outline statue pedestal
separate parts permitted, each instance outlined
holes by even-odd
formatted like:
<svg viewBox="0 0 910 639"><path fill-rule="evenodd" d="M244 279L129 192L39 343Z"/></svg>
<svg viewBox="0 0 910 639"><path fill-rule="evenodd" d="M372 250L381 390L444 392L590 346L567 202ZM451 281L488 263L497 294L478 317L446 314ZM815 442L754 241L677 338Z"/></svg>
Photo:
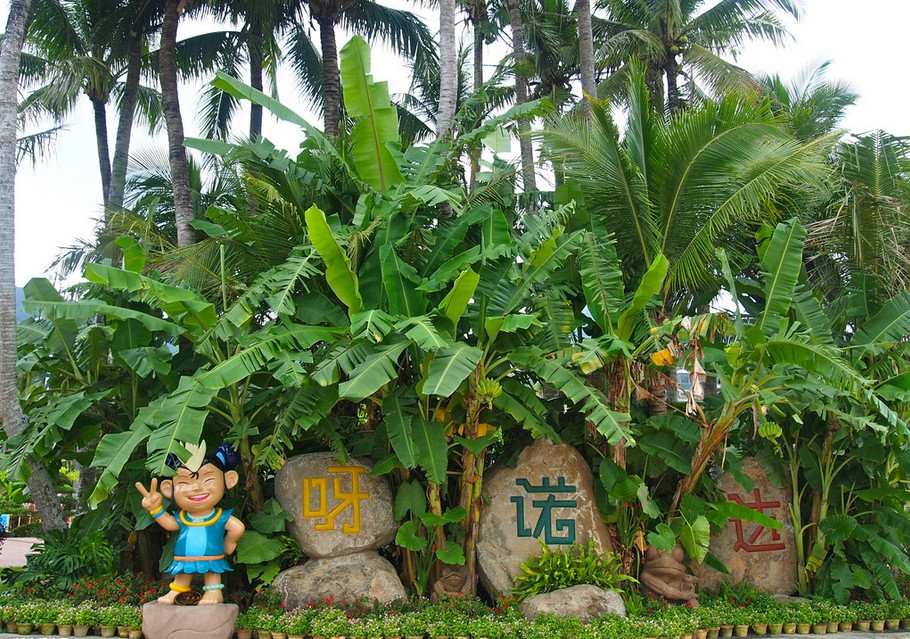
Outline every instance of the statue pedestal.
<svg viewBox="0 0 910 639"><path fill-rule="evenodd" d="M153 602L143 605L143 624L142 629L145 639L231 639L239 610L236 604L222 604L187 606L164 605Z"/></svg>

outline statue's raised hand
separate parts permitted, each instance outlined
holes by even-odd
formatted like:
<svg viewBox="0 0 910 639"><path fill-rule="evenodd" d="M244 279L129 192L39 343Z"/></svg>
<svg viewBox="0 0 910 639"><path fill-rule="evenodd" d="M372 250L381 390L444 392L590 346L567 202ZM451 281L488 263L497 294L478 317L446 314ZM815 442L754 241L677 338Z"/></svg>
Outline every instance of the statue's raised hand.
<svg viewBox="0 0 910 639"><path fill-rule="evenodd" d="M163 500L163 496L158 490L158 478L153 478L147 491L141 482L136 482L135 487L143 496L141 504L143 508L151 512L162 506Z"/></svg>

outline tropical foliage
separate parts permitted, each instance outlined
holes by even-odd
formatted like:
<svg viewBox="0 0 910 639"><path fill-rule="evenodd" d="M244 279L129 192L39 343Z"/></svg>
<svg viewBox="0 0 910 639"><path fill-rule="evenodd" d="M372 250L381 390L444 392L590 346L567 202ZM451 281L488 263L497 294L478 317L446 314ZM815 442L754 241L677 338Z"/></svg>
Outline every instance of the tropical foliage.
<svg viewBox="0 0 910 639"><path fill-rule="evenodd" d="M160 47L163 59L191 75L219 69L206 92L207 138L181 140L193 153L175 196L174 156L135 155L131 175L118 187L120 164L106 156L105 111L120 94L121 125L137 110L155 123L158 96L132 74L150 63L134 49L151 41L164 16L170 30L206 7L124 3L125 16L149 18L127 44L121 15L85 3L42 0L20 74L35 88L24 105L63 115L82 91L96 107L100 161L108 213L94 246L77 247L63 262L84 267L84 281L62 292L41 278L25 286L27 319L18 325L17 397L29 420L21 432L7 430L0 470L5 484L21 486L31 459L52 470L78 466L84 479L76 527L49 539L45 567L80 557L100 539L137 550L128 566L112 551L102 570L156 570L162 540L130 486L199 439L231 441L240 452L243 487L233 504L251 524L236 553L249 585L266 584L301 556L273 493L273 475L291 455L318 450L370 458L395 491L396 561L412 593L428 593L444 564L464 565L467 593L478 591L476 553L485 471L538 437L577 445L598 477L598 504L617 541L616 556L549 552L525 566L546 585L584 563L587 578L629 587L645 548L682 546L691 559L723 568L709 551L710 537L732 517L779 529L781 522L719 496L710 467L722 466L741 479L742 459L755 456L772 478L791 485L789 511L797 537L800 590L846 601L859 590L874 598L899 596L895 571L910 574L907 513L910 299L908 291L906 142L883 132L847 137L835 125L854 94L816 74L792 88L774 77L762 82L717 57L749 35L781 40L780 14L796 12L790 2L725 2L700 13L701 2L606 2L590 16L596 69L589 69L567 2L466 3L475 33L474 57L499 34L510 38L514 54L486 78L476 65L473 89L449 56L441 65L422 22L372 2L224 3L220 16L243 26ZM391 96L359 35L336 51L333 28L338 22L389 41L414 61L414 80L408 96ZM264 90L262 72L276 69L285 45L310 96L323 95L323 131ZM260 136L262 111L299 128L305 141L293 153ZM600 95L621 95L622 117L590 92L583 113L571 88L581 75L600 81ZM230 116L241 103L252 108L249 131L230 137ZM519 134L522 165L504 160L510 136ZM297 24L305 12L319 28L319 48ZM33 82L70 69L69 84ZM698 83L707 80L724 95L714 100ZM534 186L544 174L554 179L550 192ZM71 579L91 573L86 559ZM237 78L250 65L250 84Z"/></svg>

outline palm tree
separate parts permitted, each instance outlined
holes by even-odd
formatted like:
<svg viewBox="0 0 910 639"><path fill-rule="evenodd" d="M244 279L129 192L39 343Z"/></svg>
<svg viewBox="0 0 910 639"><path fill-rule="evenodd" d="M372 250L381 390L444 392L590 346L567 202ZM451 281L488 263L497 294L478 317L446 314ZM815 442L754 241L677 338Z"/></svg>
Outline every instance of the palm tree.
<svg viewBox="0 0 910 639"><path fill-rule="evenodd" d="M575 8L578 22L578 37L582 93L597 97L597 92L595 69L594 49L591 4L590 0L577 0ZM589 103L584 100L584 106L586 117L591 118L591 111Z"/></svg>
<svg viewBox="0 0 910 639"><path fill-rule="evenodd" d="M21 67L23 80L35 87L23 104L25 109L46 113L58 121L71 111L81 95L87 96L93 107L99 169L102 180L102 201L114 208L121 206L132 125L141 88L140 81L142 54L152 20L147 3L79 0L35 0L35 15L29 34L29 58ZM120 114L113 162L108 144L107 111L114 96L119 93L121 97L119 107Z"/></svg>
<svg viewBox="0 0 910 639"><path fill-rule="evenodd" d="M789 130L800 140L807 141L816 137L829 134L836 130L847 109L856 102L858 95L847 84L829 81L825 77L832 61L827 61L805 70L790 83L785 83L779 75L760 77L761 86L771 102L772 110L784 119Z"/></svg>
<svg viewBox="0 0 910 639"><path fill-rule="evenodd" d="M595 26L595 38L601 43L599 54L608 72L622 71L631 60L638 59L646 65L648 86L656 101L663 102L663 86L666 81L666 105L672 113L681 108L679 80L682 75L694 83L696 78L704 80L717 92L754 90L757 84L746 71L719 56L733 50L749 38L759 38L780 44L788 34L776 10L798 18L797 3L792 0L724 0L705 10L706 0L604 0L609 16L606 20L598 20Z"/></svg>
<svg viewBox="0 0 910 639"><path fill-rule="evenodd" d="M515 85L515 101L518 106L528 102L528 61L524 45L525 34L523 26L523 20L518 0L506 0L511 32ZM536 181L532 142L530 138L530 124L527 118L521 118L518 122L518 127L522 167L523 185L525 193L531 193L536 191Z"/></svg>
<svg viewBox="0 0 910 639"><path fill-rule="evenodd" d="M158 70L161 89L164 117L167 127L169 161L173 184L178 247L183 248L187 247L195 242L194 232L190 224L194 218L192 205L186 152L184 146L184 132L179 100L176 52L177 30L180 16L183 12L186 0L165 0L158 61Z"/></svg>
<svg viewBox="0 0 910 639"><path fill-rule="evenodd" d="M643 69L633 70L629 93L629 111L625 130L621 137L605 103L593 101L594 121L584 124L565 118L549 123L543 135L550 158L577 182L594 223L616 234L617 250L626 277L636 281L660 253L669 259L669 269L661 294L666 311L692 312L702 299L711 300L718 291L722 278L715 254L717 248L726 247L730 253L750 254L751 226L781 216L775 198L779 190L790 185L820 184L826 173L824 159L834 140L829 136L802 143L779 126L766 103L740 100L733 95L666 118L652 107Z"/></svg>
<svg viewBox="0 0 910 639"><path fill-rule="evenodd" d="M457 44L455 34L455 0L441 0L439 12L440 20L439 36L440 40L440 79L439 102L436 133L438 138L444 136L450 125L455 114L458 89L458 70L457 65L458 57Z"/></svg>
<svg viewBox="0 0 910 639"><path fill-rule="evenodd" d="M4 37L0 49L0 141L2 169L0 169L0 417L6 437L11 438L22 432L28 424L28 418L23 412L17 393L17 338L16 323L14 239L16 154L18 75L20 55L32 12L32 0L12 0ZM67 525L49 473L45 467L29 459L28 465L31 472L28 481L31 499L38 509L45 530L65 529Z"/></svg>

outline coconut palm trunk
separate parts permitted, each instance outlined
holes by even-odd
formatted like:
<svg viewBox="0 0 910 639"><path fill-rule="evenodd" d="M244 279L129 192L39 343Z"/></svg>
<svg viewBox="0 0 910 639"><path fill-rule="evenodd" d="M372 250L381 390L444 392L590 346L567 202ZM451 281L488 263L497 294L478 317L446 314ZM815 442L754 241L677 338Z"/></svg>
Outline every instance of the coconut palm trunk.
<svg viewBox="0 0 910 639"><path fill-rule="evenodd" d="M455 33L455 0L440 0L440 26L439 30L440 38L440 86L439 101L436 125L436 132L437 138L443 137L449 128L455 115L457 94L457 45Z"/></svg>
<svg viewBox="0 0 910 639"><path fill-rule="evenodd" d="M524 45L524 32L520 8L518 0L508 0L507 4L512 35L516 100L516 104L524 104L528 102L528 80L527 73L528 63ZM536 181L532 142L530 138L530 122L525 118L520 118L517 124L519 133L524 191L530 193L536 191Z"/></svg>
<svg viewBox="0 0 910 639"><path fill-rule="evenodd" d="M3 41L0 47L0 419L7 437L13 437L23 431L29 422L19 403L16 384L17 372L15 277L15 244L14 237L17 116L17 88L19 61L23 42L32 13L33 0L12 0ZM50 475L45 467L30 459L28 463L30 476L27 482L30 492L30 498L35 505L45 530L66 529L66 522Z"/></svg>
<svg viewBox="0 0 910 639"><path fill-rule="evenodd" d="M129 49L129 55L124 93L120 107L120 111L111 171L110 185L107 198L108 210L107 214L123 206L126 177L133 124L138 98L140 86L142 58L142 47L143 41L141 33L131 33Z"/></svg>
<svg viewBox="0 0 910 639"><path fill-rule="evenodd" d="M261 20L255 16L250 26L250 34L248 44L248 48L250 71L250 85L255 89L263 91L263 26ZM255 139L261 135L263 123L263 106L256 104L251 104L249 132L250 138Z"/></svg>
<svg viewBox="0 0 910 639"><path fill-rule="evenodd" d="M102 185L103 203L107 205L111 182L111 168L107 121L106 102L103 98L92 96L91 99L93 110L97 152Z"/></svg>
<svg viewBox="0 0 910 639"><path fill-rule="evenodd" d="M592 21L591 5L590 0L577 0L576 5L576 11L578 23L579 51L581 83L583 93L593 97L597 97ZM586 118L590 120L592 116L591 107L587 100L583 100L584 109Z"/></svg>
<svg viewBox="0 0 910 639"><path fill-rule="evenodd" d="M318 15L317 20L320 31L320 41L323 59L323 96L324 118L324 132L329 137L335 139L339 136L340 130L341 91L337 44L335 33L335 19L328 15Z"/></svg>
<svg viewBox="0 0 910 639"><path fill-rule="evenodd" d="M664 66L667 84L667 106L670 113L673 114L678 113L680 109L680 97L678 85L679 64L674 54L668 53Z"/></svg>
<svg viewBox="0 0 910 639"><path fill-rule="evenodd" d="M168 154L173 188L178 247L186 248L195 242L194 232L190 224L194 218L186 151L184 145L184 130L179 100L176 58L176 43L178 24L185 0L166 0L161 36L159 56L159 78L161 86L163 108L168 138Z"/></svg>

